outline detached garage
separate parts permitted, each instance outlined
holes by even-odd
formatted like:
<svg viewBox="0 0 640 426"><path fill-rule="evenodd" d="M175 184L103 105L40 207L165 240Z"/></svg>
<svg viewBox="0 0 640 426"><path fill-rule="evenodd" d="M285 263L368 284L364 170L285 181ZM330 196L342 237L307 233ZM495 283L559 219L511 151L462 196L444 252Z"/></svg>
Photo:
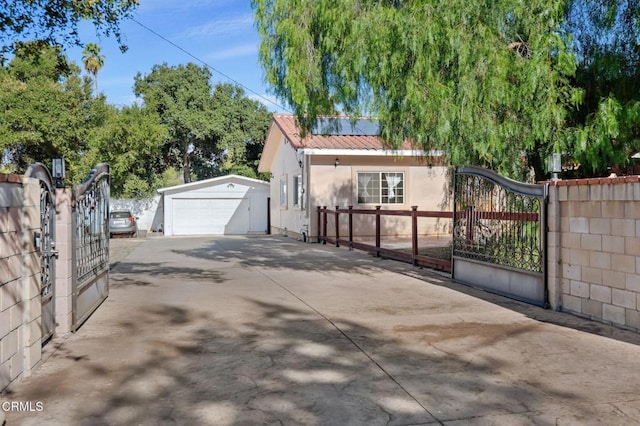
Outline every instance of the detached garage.
<svg viewBox="0 0 640 426"><path fill-rule="evenodd" d="M266 233L268 226L268 209L269 183L258 180L236 175L229 175L157 190L163 196L164 218L163 230L166 236L177 235L244 235L254 233Z"/></svg>

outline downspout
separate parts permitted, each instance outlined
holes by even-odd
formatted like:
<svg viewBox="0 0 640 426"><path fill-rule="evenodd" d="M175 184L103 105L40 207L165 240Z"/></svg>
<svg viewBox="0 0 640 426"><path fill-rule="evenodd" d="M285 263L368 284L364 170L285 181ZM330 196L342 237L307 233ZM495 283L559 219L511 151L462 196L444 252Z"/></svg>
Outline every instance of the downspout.
<svg viewBox="0 0 640 426"><path fill-rule="evenodd" d="M302 195L303 212L302 237L304 242L309 242L310 240L309 207L310 197L308 189L309 187L309 172L307 172L310 162L309 158L304 149L299 149L296 154L299 156L301 164Z"/></svg>

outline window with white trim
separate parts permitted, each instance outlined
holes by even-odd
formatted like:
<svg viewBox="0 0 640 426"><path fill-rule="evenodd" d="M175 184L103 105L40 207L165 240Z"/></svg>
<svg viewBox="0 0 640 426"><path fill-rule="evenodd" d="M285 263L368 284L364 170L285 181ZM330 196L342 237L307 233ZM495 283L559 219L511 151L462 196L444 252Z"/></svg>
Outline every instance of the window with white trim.
<svg viewBox="0 0 640 426"><path fill-rule="evenodd" d="M357 172L357 190L358 204L404 204L404 172Z"/></svg>
<svg viewBox="0 0 640 426"><path fill-rule="evenodd" d="M280 180L280 207L282 208L286 208L287 206L287 185L286 176L282 176Z"/></svg>
<svg viewBox="0 0 640 426"><path fill-rule="evenodd" d="M299 207L301 210L303 207L303 194L302 175L295 175L293 178L293 202L294 206Z"/></svg>

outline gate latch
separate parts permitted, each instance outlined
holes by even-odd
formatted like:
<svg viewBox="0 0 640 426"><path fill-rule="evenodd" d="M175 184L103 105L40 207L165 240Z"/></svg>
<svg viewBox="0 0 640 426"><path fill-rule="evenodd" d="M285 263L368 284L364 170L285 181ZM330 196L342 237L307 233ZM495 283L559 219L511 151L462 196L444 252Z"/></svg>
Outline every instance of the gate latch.
<svg viewBox="0 0 640 426"><path fill-rule="evenodd" d="M37 250L41 249L40 248L41 242L41 235L39 232L35 232L34 235L34 245Z"/></svg>

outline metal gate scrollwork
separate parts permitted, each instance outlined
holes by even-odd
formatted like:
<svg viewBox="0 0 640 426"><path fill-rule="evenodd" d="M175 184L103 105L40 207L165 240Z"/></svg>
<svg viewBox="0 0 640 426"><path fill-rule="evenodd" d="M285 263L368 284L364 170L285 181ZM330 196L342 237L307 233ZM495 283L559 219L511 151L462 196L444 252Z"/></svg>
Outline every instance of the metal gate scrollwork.
<svg viewBox="0 0 640 426"><path fill-rule="evenodd" d="M472 166L459 169L455 172L454 194L453 279L482 287L514 298L543 306L547 304L546 267L546 215L547 185L531 184L514 181L487 169Z"/></svg>
<svg viewBox="0 0 640 426"><path fill-rule="evenodd" d="M36 243L41 259L40 291L42 311L42 341L45 345L55 333L55 269L58 252L55 248L55 189L51 175L47 167L40 163L35 163L26 170L25 176L39 179L40 185L40 225L41 231Z"/></svg>
<svg viewBox="0 0 640 426"><path fill-rule="evenodd" d="M109 164L101 163L94 168L84 182L73 186L73 201L72 222L74 231L73 244L74 268L73 328L77 329L102 302L108 296L109 247L109 236L108 221L110 190L109 177Z"/></svg>

